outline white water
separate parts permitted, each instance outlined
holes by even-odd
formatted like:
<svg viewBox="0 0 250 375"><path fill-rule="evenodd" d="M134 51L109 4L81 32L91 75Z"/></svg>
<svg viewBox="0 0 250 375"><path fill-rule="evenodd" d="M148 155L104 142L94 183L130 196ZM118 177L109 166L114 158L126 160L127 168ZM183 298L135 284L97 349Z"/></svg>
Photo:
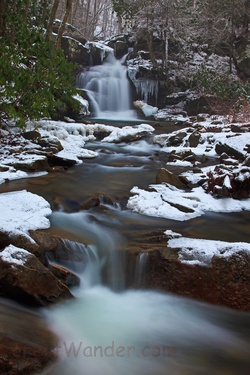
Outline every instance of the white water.
<svg viewBox="0 0 250 375"><path fill-rule="evenodd" d="M132 108L132 102L129 83L127 76L127 68L111 54L110 54L102 65L94 66L90 67L89 70L81 74L77 83L78 88L86 91L88 95L92 108L93 113L92 114L95 118L116 119L125 120L137 118L136 113Z"/></svg>
<svg viewBox="0 0 250 375"><path fill-rule="evenodd" d="M45 374L55 375L219 375L248 375L250 363L249 355L250 349L249 337L250 323L249 315L218 307L214 307L183 298L157 292L132 290L118 293L110 289L121 290L121 280L124 284L124 273L118 251L124 244L122 238L105 227L107 223L102 222L103 218L92 218L86 213L69 214L54 213L51 220L53 225L71 232L84 241L87 238L95 249L96 257L91 257L91 261L82 274L83 284L76 292L76 299L54 308L47 312L48 320L61 339L56 350L60 358L59 362ZM102 286L102 267L108 266L110 288ZM145 259L139 261L140 281L143 276L142 264Z"/></svg>

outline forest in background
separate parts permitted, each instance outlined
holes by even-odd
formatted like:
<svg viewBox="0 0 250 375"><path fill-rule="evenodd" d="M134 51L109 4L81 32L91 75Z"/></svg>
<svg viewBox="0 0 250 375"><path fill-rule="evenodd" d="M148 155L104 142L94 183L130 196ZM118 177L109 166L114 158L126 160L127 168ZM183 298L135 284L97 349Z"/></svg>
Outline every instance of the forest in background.
<svg viewBox="0 0 250 375"><path fill-rule="evenodd" d="M221 1L205 0L103 0L0 0L0 88L1 92L0 111L0 123L3 124L12 119L16 120L18 126L24 126L27 119L48 116L55 117L69 108L77 105L71 96L75 93L74 82L75 65L67 62L61 48L61 40L67 24L71 24L88 40L104 40L120 33L129 33L135 41L144 38L153 66L159 69L168 70L169 45L172 40L181 41L180 45L185 46L191 43L206 44L211 52L230 56L229 76L235 61L235 54L237 43L243 48L249 41L250 0L225 0ZM237 95L244 95L247 99L250 94L249 77L243 76L241 89ZM208 85L210 79L206 71L196 78L198 86L202 80ZM158 52L156 57L154 45L155 40L161 41ZM56 34L52 31L57 19L61 19Z"/></svg>

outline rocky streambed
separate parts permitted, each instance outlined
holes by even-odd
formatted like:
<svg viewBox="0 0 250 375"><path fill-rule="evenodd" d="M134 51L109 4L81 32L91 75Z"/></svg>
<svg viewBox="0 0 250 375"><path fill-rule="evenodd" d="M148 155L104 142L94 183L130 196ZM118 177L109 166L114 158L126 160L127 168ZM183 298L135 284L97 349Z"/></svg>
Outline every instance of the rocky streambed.
<svg viewBox="0 0 250 375"><path fill-rule="evenodd" d="M48 218L52 211L59 210L69 214L85 212L91 225L103 227L109 233L118 231L126 240L118 250L125 253L125 288L152 288L244 311L250 311L249 289L250 269L250 249L248 233L250 177L249 151L250 143L250 123L230 123L226 117L200 115L194 118L176 116L170 123L156 122L130 126L122 124L118 126L91 123L83 124L43 121L25 132L1 130L0 193L1 218L0 239L1 254L0 295L33 307L49 306L66 299L74 298L73 288L81 282L78 273L66 265L73 261L82 265L87 262L87 258L73 253L68 241L79 243L88 253L88 246L93 244L94 238L50 225ZM26 362L15 372L11 363L12 349L8 353L1 351L0 358L6 365L6 374L33 372L34 355L30 357L28 349L22 352ZM213 221L221 228L214 239L212 231L206 230ZM103 282L108 284L106 265L103 269ZM209 220L203 219L209 213L215 213ZM235 233L230 232L235 219ZM142 271L141 279L134 276Z"/></svg>

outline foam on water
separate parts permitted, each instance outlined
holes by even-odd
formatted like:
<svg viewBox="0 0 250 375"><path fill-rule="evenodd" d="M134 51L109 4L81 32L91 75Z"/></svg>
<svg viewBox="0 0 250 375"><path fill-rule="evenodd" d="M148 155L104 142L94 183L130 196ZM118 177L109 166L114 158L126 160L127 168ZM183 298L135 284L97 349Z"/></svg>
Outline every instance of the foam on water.
<svg viewBox="0 0 250 375"><path fill-rule="evenodd" d="M82 273L85 280L94 272L100 273L100 283L85 282L76 292L76 299L55 307L46 312L49 322L60 338L56 350L59 356L59 361L48 373L52 375L143 375L239 375L248 375L250 360L249 356L250 348L250 315L235 311L204 304L183 298L153 291L131 290L126 291L120 287L124 282L124 271L118 249L123 243L121 238L102 224L104 219L100 216L99 221L91 219L87 213L68 214L55 212L52 216L52 225L74 232L79 237L88 238L97 251L94 263L100 264L108 262L110 277L107 288L102 285L101 267L93 267L93 262L90 262L90 272ZM140 281L143 276L142 263L140 261Z"/></svg>

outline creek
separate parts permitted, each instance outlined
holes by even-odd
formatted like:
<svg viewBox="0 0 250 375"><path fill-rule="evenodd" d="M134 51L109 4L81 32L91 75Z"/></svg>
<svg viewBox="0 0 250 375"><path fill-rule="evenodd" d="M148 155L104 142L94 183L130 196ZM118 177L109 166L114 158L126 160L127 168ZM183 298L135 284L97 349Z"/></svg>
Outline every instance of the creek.
<svg viewBox="0 0 250 375"><path fill-rule="evenodd" d="M64 173L53 173L40 177L9 182L0 187L1 192L25 189L42 196L49 201L53 209L50 231L68 239L67 245L73 253L80 255L84 261L84 266L72 263L62 263L81 277L81 285L73 290L76 299L43 311L48 322L60 339L56 350L60 358L58 363L46 370L43 374L56 375L186 375L248 375L250 366L250 314L201 303L172 295L142 288L147 256L139 254L134 275L126 275L126 248L132 244L136 245L148 233L170 229L188 237L235 241L249 241L249 212L234 214L207 214L187 222L181 222L139 215L125 208L132 187L136 185L142 188L146 188L155 181L156 172L164 163L160 155L158 146L152 144L150 137L146 139L117 145L97 142L89 142L85 147L99 151L99 156L93 159L85 159L82 164L71 168ZM83 202L96 194L100 194L104 196L102 207L95 207L85 211L71 213ZM128 277L133 278L140 288L134 289L126 289ZM163 133L173 131L173 125L163 124L159 131ZM171 168L179 174L182 169ZM61 202L59 208L54 202ZM103 267L106 274L103 280Z"/></svg>

